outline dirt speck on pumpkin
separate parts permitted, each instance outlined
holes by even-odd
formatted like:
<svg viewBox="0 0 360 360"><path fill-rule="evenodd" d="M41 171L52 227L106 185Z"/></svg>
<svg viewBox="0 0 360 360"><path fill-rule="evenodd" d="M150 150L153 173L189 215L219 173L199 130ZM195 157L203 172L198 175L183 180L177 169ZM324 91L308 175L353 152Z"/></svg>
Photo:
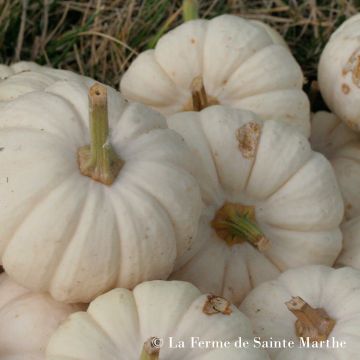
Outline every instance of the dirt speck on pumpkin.
<svg viewBox="0 0 360 360"><path fill-rule="evenodd" d="M250 122L240 127L236 132L236 137L238 141L238 146L244 158L249 159L254 158L260 137L261 129L261 125L255 122Z"/></svg>
<svg viewBox="0 0 360 360"><path fill-rule="evenodd" d="M191 38L191 43L194 44L196 43L196 39L195 38Z"/></svg>
<svg viewBox="0 0 360 360"><path fill-rule="evenodd" d="M346 95L350 92L350 87L346 84L342 84L341 88L342 92Z"/></svg>
<svg viewBox="0 0 360 360"><path fill-rule="evenodd" d="M4 147L0 147L0 152L4 150Z"/></svg>

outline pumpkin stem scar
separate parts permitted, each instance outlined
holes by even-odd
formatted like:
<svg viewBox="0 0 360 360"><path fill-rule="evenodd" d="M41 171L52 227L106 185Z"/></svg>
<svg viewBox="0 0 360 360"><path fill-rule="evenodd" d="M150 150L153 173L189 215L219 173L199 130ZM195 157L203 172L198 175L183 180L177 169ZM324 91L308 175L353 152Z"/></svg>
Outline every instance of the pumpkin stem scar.
<svg viewBox="0 0 360 360"><path fill-rule="evenodd" d="M319 308L315 309L308 304L300 297L293 297L291 300L285 303L287 307L297 318L295 325L296 335L300 338L309 338L311 342L325 341L327 340L336 323L335 320L331 319L324 309Z"/></svg>
<svg viewBox="0 0 360 360"><path fill-rule="evenodd" d="M151 337L144 343L142 351L140 358L140 360L158 360L159 358L160 348L162 340L156 337Z"/></svg>
<svg viewBox="0 0 360 360"><path fill-rule="evenodd" d="M229 301L224 298L218 296L212 295L208 295L205 303L203 307L203 313L207 315L212 315L220 313L224 315L229 315L232 313L231 304Z"/></svg>
<svg viewBox="0 0 360 360"><path fill-rule="evenodd" d="M219 237L223 239L229 246L247 241L248 242L260 251L265 251L270 244L269 240L264 235L256 223L254 207L252 206L245 206L238 204L230 203L226 202L216 213L214 219L211 221L211 225Z"/></svg>
<svg viewBox="0 0 360 360"><path fill-rule="evenodd" d="M183 18L184 22L190 21L199 18L199 4L197 0L183 0L182 8Z"/></svg>
<svg viewBox="0 0 360 360"><path fill-rule="evenodd" d="M89 110L90 132L90 144L79 148L78 153L78 161L80 172L85 176L87 176L105 185L111 185L115 180L121 169L123 162L117 155L109 142L109 127L108 118L107 91L106 87L96 82L89 90Z"/></svg>

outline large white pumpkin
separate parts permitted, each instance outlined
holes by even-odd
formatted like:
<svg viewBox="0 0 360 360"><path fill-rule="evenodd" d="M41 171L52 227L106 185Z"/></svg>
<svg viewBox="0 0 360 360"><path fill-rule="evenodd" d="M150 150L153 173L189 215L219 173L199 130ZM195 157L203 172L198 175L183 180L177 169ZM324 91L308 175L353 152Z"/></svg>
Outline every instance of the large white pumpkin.
<svg viewBox="0 0 360 360"><path fill-rule="evenodd" d="M14 282L5 274L0 274L0 360L45 360L45 350L50 337L57 328L72 312L81 310L81 307L76 305L67 305L54 301L49 295L34 293L18 285Z"/></svg>
<svg viewBox="0 0 360 360"><path fill-rule="evenodd" d="M334 269L323 266L309 266L301 268L289 270L280 275L278 279L262 284L251 292L243 302L240 308L251 320L256 334L263 341L268 341L268 350L272 360L347 360L358 359L360 350L360 271L350 268ZM276 345L275 341L281 341L280 345ZM311 345L307 344L306 336L308 338Z"/></svg>
<svg viewBox="0 0 360 360"><path fill-rule="evenodd" d="M283 42L279 40L279 35L267 26L231 15L223 15L210 20L195 20L186 22L163 36L159 41L154 50L148 50L138 56L124 75L121 81L121 91L128 99L144 103L167 115L178 112L197 109L192 100L192 93L200 90L196 87L197 79L202 79L203 83L202 93L207 96L206 105L221 104L251 110L258 114L264 120L279 120L293 124L306 135L310 134L309 109L309 101L302 90L303 76L300 68Z"/></svg>
<svg viewBox="0 0 360 360"><path fill-rule="evenodd" d="M239 337L252 343L253 335L250 322L237 308L224 299L213 295L202 295L199 290L189 283L173 281L153 281L140 284L132 292L125 289L115 289L95 299L89 306L87 312L74 313L66 322L62 324L52 337L47 348L47 360L154 360L159 359L159 354L161 360L236 360L268 360L267 354L250 345L248 349L244 348L234 348L234 343ZM202 348L197 345L203 340L214 341L219 343L217 350L215 343ZM171 340L173 345L184 342L184 348L171 348ZM220 344L228 341L228 348L221 349ZM152 356L146 352L148 346L153 353ZM147 344L142 351L144 342Z"/></svg>
<svg viewBox="0 0 360 360"><path fill-rule="evenodd" d="M81 76L70 71L50 68L45 66L41 66L35 63L22 61L22 62L15 63L9 66L0 64L0 107L3 101L10 101L23 94L34 91L41 91L58 80L71 81L81 81L87 84L91 84L91 79L86 77Z"/></svg>
<svg viewBox="0 0 360 360"><path fill-rule="evenodd" d="M251 289L263 282L276 277L287 268L316 263L332 265L341 250L342 238L339 226L343 216L343 202L331 165L321 154L313 152L306 138L287 125L276 121L262 121L250 112L218 106L212 106L200 112L177 113L168 119L169 127L180 133L191 149L197 166L197 176L207 208L203 214L194 251L196 255L174 274L174 278L194 283L201 291L219 293L238 305Z"/></svg>
<svg viewBox="0 0 360 360"><path fill-rule="evenodd" d="M190 172L192 168L191 154L181 137L167 128L165 119L159 114L139 104L129 104L113 89L107 88L107 105L104 87L96 83L90 90L92 131L89 133L89 109L88 88L82 82L60 81L40 92L28 93L6 104L0 113L0 229L0 260L8 274L21 284L37 291L49 291L55 299L67 302L89 302L97 295L117 286L130 288L145 280L166 278L178 264L177 259L189 250L194 239L202 206L198 184ZM94 149L88 148L91 136ZM107 130L107 106L110 134Z"/></svg>
<svg viewBox="0 0 360 360"><path fill-rule="evenodd" d="M339 118L356 131L360 131L360 13L345 21L332 35L323 52L320 59L318 73L318 80L321 92L324 99L328 106Z"/></svg>

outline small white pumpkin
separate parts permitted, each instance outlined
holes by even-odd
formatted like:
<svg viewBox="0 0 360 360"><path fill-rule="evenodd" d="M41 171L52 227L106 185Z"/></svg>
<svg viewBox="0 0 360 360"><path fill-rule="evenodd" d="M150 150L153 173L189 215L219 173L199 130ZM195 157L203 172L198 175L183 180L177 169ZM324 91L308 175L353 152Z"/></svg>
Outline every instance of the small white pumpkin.
<svg viewBox="0 0 360 360"><path fill-rule="evenodd" d="M159 359L166 360L217 360L221 359L232 360L265 360L269 358L265 352L255 349L250 345L248 349L234 347L234 343L239 337L252 343L253 335L250 322L237 308L224 299L213 295L202 295L199 290L189 283L174 281L152 281L139 284L132 292L125 289L115 289L95 299L89 306L87 312L81 312L71 315L67 321L62 324L52 337L47 348L47 360L155 360ZM216 349L214 344L204 348L192 344L192 338L201 341L206 340L221 343L228 342L228 348ZM172 348L170 340L174 346L180 342L184 341L184 348Z"/></svg>
<svg viewBox="0 0 360 360"><path fill-rule="evenodd" d="M197 228L202 205L199 186L190 172L193 166L190 152L181 137L167 128L165 119L159 114L139 104L129 104L114 90L97 84L89 88L91 133L89 130L89 109L88 88L82 82L60 81L40 92L28 93L6 104L0 113L0 200L0 258L6 272L19 283L37 291L49 291L56 300L67 302L89 302L97 295L117 286L131 288L145 280L167 278L177 264L177 259L191 247Z"/></svg>
<svg viewBox="0 0 360 360"><path fill-rule="evenodd" d="M323 266L310 266L301 268L289 270L280 275L278 279L262 284L251 292L243 302L240 308L251 320L255 330L255 334L260 337L262 341L272 341L273 347L267 346L272 360L343 360L358 359L360 348L360 270L349 268L334 269ZM275 341L280 341L283 345L275 347ZM311 345L307 345L307 336ZM344 342L341 348L339 342ZM288 343L293 340L294 345ZM305 343L305 347L300 339Z"/></svg>
<svg viewBox="0 0 360 360"><path fill-rule="evenodd" d="M326 45L320 59L318 71L318 80L321 93L326 103L331 110L336 115L355 131L360 131L360 31L360 14L357 14L346 21L333 33L329 41Z"/></svg>
<svg viewBox="0 0 360 360"><path fill-rule="evenodd" d="M247 293L258 284L276 277L287 268L316 263L332 265L341 250L342 238L339 226L343 216L343 201L330 163L320 154L312 151L306 138L291 127L281 122L259 120L253 113L221 106L213 106L197 112L178 113L168 118L168 126L182 135L192 151L197 167L197 175L207 209L203 214L197 238L192 252L197 254L173 274L173 278L193 282L201 291L219 294L238 305Z"/></svg>
<svg viewBox="0 0 360 360"><path fill-rule="evenodd" d="M138 56L124 75L121 81L121 91L128 99L144 103L167 115L182 111L197 110L192 101L192 93L207 94L207 105L220 104L251 110L266 120L270 119L283 121L294 125L308 137L310 130L310 120L309 101L302 89L303 77L301 70L283 41L279 40L280 35L266 25L250 21L231 15L223 15L210 20L195 20L186 22L163 36L159 41L154 50L147 50ZM199 78L204 86L197 86Z"/></svg>
<svg viewBox="0 0 360 360"><path fill-rule="evenodd" d="M28 290L18 285L14 282L5 274L0 274L0 360L45 360L45 350L51 335L55 331L62 321L66 319L72 312L81 310L81 307L76 305L67 305L54 301L50 296L43 294L32 293Z"/></svg>
<svg viewBox="0 0 360 360"><path fill-rule="evenodd" d="M12 100L19 96L29 92L40 91L51 85L58 80L78 81L82 81L86 84L91 83L91 79L74 73L70 71L50 68L45 66L41 66L35 63L22 61L22 62L15 63L9 66L0 64L0 102Z"/></svg>

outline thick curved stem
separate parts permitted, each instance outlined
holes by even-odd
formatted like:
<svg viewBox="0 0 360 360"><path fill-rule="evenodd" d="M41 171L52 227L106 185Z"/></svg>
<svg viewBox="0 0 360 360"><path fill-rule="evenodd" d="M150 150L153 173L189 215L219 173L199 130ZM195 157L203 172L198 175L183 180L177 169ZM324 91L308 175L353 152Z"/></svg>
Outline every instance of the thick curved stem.
<svg viewBox="0 0 360 360"><path fill-rule="evenodd" d="M109 141L109 131L106 87L100 84L96 83L89 89L89 104L90 134L91 140L90 145L82 147L78 150L78 159L80 171L83 175L90 177L94 180L102 183L106 185L111 185L115 180L123 164L122 160L116 154Z"/></svg>
<svg viewBox="0 0 360 360"><path fill-rule="evenodd" d="M295 325L296 333L298 337L305 338L310 338L311 341L323 341L327 340L330 334L336 323L333 319L329 317L325 310L321 309L314 309L308 304L300 297L293 297L291 300L285 303L287 307L297 318Z"/></svg>
<svg viewBox="0 0 360 360"><path fill-rule="evenodd" d="M190 21L199 18L199 4L197 0L183 0L182 10L183 12L183 18L184 22Z"/></svg>
<svg viewBox="0 0 360 360"><path fill-rule="evenodd" d="M151 337L144 343L142 351L140 358L140 360L158 360L159 358L160 349L159 345L161 340L160 339L155 337Z"/></svg>
<svg viewBox="0 0 360 360"><path fill-rule="evenodd" d="M222 208L219 209L211 223L218 236L225 240L230 245L246 241L255 246L258 250L263 251L267 249L269 245L269 241L258 226L255 220L254 208L249 206L243 206L239 204L225 203Z"/></svg>

